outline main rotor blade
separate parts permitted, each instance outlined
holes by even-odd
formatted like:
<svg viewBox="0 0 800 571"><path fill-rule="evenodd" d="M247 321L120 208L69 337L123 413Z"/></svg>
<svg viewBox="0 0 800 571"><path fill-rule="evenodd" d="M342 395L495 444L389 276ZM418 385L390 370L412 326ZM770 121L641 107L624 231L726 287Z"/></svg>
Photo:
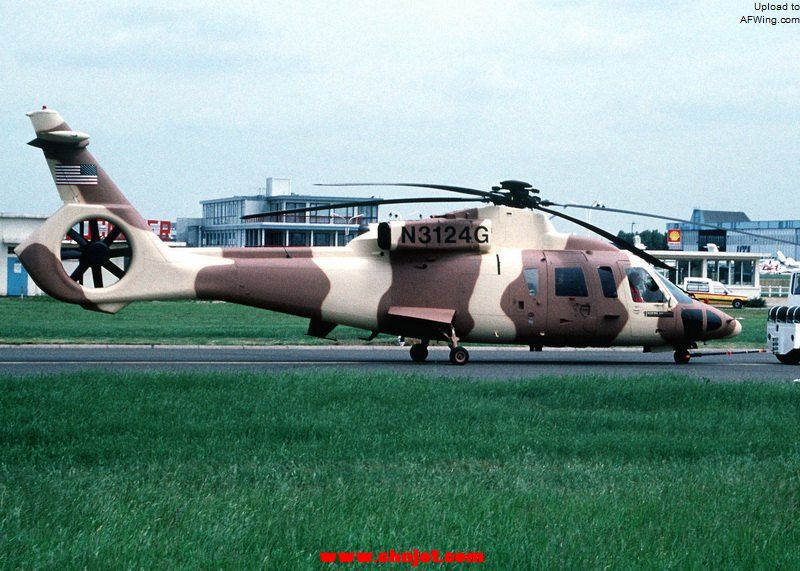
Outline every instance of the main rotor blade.
<svg viewBox="0 0 800 571"><path fill-rule="evenodd" d="M763 235L752 232L705 223L701 223L690 220L660 215L652 213L622 209L604 207L587 205L567 204L561 204L551 203L551 205L567 208L568 207L633 215L641 216L673 222L677 222L686 223L709 228L751 236L751 237L764 238ZM769 237L770 241L780 242L796 246L800 245L800 243L779 238Z"/></svg>
<svg viewBox="0 0 800 571"><path fill-rule="evenodd" d="M245 215L241 217L244 220L269 216L277 216L287 214L294 214L324 210L345 208L353 206L370 206L396 204L435 203L470 202L475 202L479 199L457 198L428 197L426 198L381 199L344 203L322 205L318 206L276 211L266 211L261 213Z"/></svg>
<svg viewBox="0 0 800 571"><path fill-rule="evenodd" d="M645 251L635 247L633 244L598 227L582 220L570 216L541 206L534 207L539 210L556 216L572 222L594 232L610 241L619 248L626 250L646 261L652 265L668 270L674 270L674 268L668 265L659 259Z"/></svg>
<svg viewBox="0 0 800 571"><path fill-rule="evenodd" d="M490 192L470 188L446 185L418 183L338 183L334 184L315 184L315 186L338 187L373 186L396 186L435 189L477 196L486 197L495 196Z"/></svg>

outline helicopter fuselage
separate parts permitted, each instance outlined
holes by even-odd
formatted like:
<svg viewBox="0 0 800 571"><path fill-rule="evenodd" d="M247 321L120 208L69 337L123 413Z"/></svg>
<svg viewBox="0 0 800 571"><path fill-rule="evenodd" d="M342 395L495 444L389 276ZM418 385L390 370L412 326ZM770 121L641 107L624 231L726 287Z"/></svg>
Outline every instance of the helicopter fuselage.
<svg viewBox="0 0 800 571"><path fill-rule="evenodd" d="M473 248L381 249L375 226L345 248L238 248L213 251L217 255L232 261L232 265L213 265L198 272L196 287L198 299L219 299L299 315L324 324L339 324L407 337L448 340L453 331L460 341L523 344L534 346L682 346L735 334L739 324L719 310L688 298L681 300L668 290L664 281L635 258L598 239L557 233L542 214L506 207L484 207L430 219L428 236L458 220L476 220L475 228L491 228L492 241ZM658 289L638 292L631 280L643 278Z"/></svg>

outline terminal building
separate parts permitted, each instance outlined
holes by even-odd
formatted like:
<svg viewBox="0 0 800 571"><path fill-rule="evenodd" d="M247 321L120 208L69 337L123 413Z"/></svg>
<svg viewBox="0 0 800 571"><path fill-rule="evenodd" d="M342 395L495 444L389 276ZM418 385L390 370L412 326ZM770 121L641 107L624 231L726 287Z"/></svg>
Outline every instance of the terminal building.
<svg viewBox="0 0 800 571"><path fill-rule="evenodd" d="M292 194L290 180L285 178L268 178L264 195L235 196L201 201L203 218L178 218L177 223L177 240L191 247L328 246L344 246L358 234L360 228L378 221L378 206L365 206L335 208L306 213L271 216L267 215L256 219L242 220L241 216L265 212L371 200L363 197L328 197Z"/></svg>
<svg viewBox="0 0 800 571"><path fill-rule="evenodd" d="M800 220L775 220L753 221L742 211L723 211L694 209L690 220L694 223L667 223L667 235L672 230L679 230L680 246L676 248L670 243L670 249L678 249L688 251L707 251L711 243L721 252L761 252L766 257L776 257L779 250L789 257L800 259L800 246L777 241L786 240L800 244ZM721 230L699 226L695 223L712 224L721 228ZM752 236L730 231L740 230L759 235Z"/></svg>
<svg viewBox="0 0 800 571"><path fill-rule="evenodd" d="M733 294L755 298L761 295L761 289L759 269L759 261L766 254L757 252L721 252L713 249L706 251L647 250L648 252L674 268L667 277L680 287L687 277L698 277L707 278L721 283Z"/></svg>

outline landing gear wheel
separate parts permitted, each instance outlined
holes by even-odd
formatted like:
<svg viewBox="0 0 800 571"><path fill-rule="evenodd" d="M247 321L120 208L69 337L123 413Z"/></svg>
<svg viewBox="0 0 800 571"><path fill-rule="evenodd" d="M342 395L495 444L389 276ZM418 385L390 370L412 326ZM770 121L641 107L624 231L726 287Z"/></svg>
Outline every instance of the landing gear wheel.
<svg viewBox="0 0 800 571"><path fill-rule="evenodd" d="M800 364L800 349L795 349L785 354L776 354L777 359L783 364L796 365Z"/></svg>
<svg viewBox="0 0 800 571"><path fill-rule="evenodd" d="M428 349L426 345L419 343L411 346L410 350L410 354L412 361L419 363L423 362L427 359L428 355Z"/></svg>
<svg viewBox="0 0 800 571"><path fill-rule="evenodd" d="M742 308L744 304L743 303L741 300L735 300L732 302L732 306L734 309L738 309Z"/></svg>
<svg viewBox="0 0 800 571"><path fill-rule="evenodd" d="M685 349L676 349L674 353L674 359L675 363L680 364L688 364L691 358L689 351Z"/></svg>
<svg viewBox="0 0 800 571"><path fill-rule="evenodd" d="M451 363L455 365L465 365L469 360L469 353L464 347L460 346L456 346L451 349L449 357Z"/></svg>

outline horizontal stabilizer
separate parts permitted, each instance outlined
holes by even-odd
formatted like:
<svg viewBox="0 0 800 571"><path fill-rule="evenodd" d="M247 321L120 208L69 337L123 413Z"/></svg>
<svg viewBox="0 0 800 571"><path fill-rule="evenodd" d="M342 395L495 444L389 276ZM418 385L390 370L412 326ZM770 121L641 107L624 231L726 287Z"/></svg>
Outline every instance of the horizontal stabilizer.
<svg viewBox="0 0 800 571"><path fill-rule="evenodd" d="M56 143L85 146L90 138L88 134L75 131L62 130L58 131L44 132L37 134L37 138L30 142L31 145L39 147L42 146L39 142L43 141L47 143Z"/></svg>

